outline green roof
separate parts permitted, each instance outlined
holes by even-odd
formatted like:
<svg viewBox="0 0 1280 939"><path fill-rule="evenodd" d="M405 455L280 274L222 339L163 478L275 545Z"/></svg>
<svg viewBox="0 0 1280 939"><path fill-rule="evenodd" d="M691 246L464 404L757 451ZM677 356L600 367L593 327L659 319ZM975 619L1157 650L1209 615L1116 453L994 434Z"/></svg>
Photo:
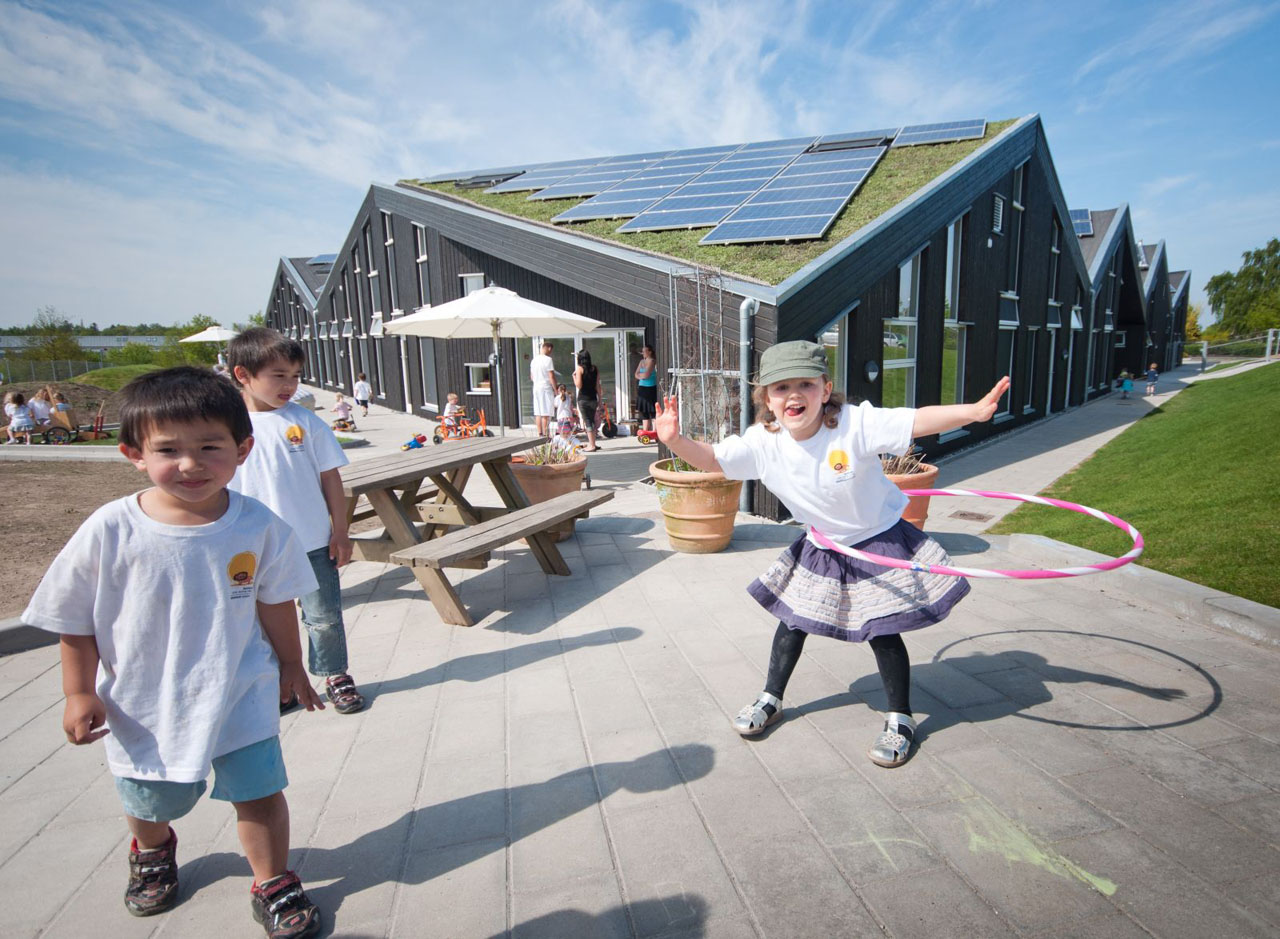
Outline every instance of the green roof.
<svg viewBox="0 0 1280 939"><path fill-rule="evenodd" d="M582 234L720 270L768 284L778 284L859 229L903 201L1013 124L1015 119L987 123L985 136L981 139L889 149L822 239L790 242L717 245L699 245L707 229L617 233L621 218L553 225L558 230ZM530 201L526 192L490 194L478 189L458 189L450 182L431 184L408 178L400 184L434 192L523 219L550 224L550 218L587 199Z"/></svg>

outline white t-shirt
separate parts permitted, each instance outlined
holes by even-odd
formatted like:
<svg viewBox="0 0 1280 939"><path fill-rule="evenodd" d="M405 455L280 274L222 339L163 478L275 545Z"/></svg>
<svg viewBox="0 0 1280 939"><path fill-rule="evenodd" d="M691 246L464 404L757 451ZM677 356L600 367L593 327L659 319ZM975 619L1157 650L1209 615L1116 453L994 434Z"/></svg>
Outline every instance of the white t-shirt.
<svg viewBox="0 0 1280 939"><path fill-rule="evenodd" d="M544 354L538 354L531 359L530 366L530 377L534 386L551 384L551 374L554 369L553 359L549 356Z"/></svg>
<svg viewBox="0 0 1280 939"><path fill-rule="evenodd" d="M573 420L573 409L572 398L567 394L556 399L556 416L557 420Z"/></svg>
<svg viewBox="0 0 1280 939"><path fill-rule="evenodd" d="M54 561L23 615L22 622L60 634L95 636L100 659L95 688L105 705L110 734L103 738L110 772L119 777L194 782L208 776L213 758L276 735L279 728L279 663L258 621L256 603L283 603L316 589L316 581L306 557L291 529L259 502L231 492L226 513L215 522L196 526L173 526L156 521L141 511L136 494L108 503L88 518Z"/></svg>
<svg viewBox="0 0 1280 939"><path fill-rule="evenodd" d="M356 382L353 389L353 394L357 401L362 401L366 402L370 400L372 396L372 389L370 384L366 381L361 380Z"/></svg>
<svg viewBox="0 0 1280 939"><path fill-rule="evenodd" d="M273 411L250 411L255 443L246 461L238 469L229 487L261 501L293 527L304 550L309 551L328 545L332 530L329 513L320 484L320 473L346 465L349 461L332 431L315 413L291 402Z"/></svg>
<svg viewBox="0 0 1280 939"><path fill-rule="evenodd" d="M35 420L40 423L48 421L52 408L51 403L39 398L31 397L27 403Z"/></svg>
<svg viewBox="0 0 1280 939"><path fill-rule="evenodd" d="M837 428L822 427L808 440L796 441L784 428L772 434L760 424L753 424L743 436L734 435L713 447L716 459L729 479L760 479L788 508L796 520L815 527L838 544L851 545L889 529L899 520L908 499L883 473L879 453L903 454L911 447L915 410L910 408L879 409L865 402L858 406L844 405Z"/></svg>

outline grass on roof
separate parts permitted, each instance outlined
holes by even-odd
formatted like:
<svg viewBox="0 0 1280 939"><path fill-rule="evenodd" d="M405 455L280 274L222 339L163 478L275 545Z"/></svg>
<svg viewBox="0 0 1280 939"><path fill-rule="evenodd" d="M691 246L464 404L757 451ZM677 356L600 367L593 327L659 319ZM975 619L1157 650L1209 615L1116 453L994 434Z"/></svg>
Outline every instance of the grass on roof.
<svg viewBox="0 0 1280 939"><path fill-rule="evenodd" d="M822 240L722 245L702 245L698 243L709 229L622 233L615 231L624 219L599 220L555 225L562 229L681 259L770 284L780 282L906 198L1016 122L1012 119L988 123L983 139L889 149ZM481 190L458 190L451 183L429 184L404 179L403 183L441 193L520 218L549 223L551 218L587 199L530 201L528 192L489 194Z"/></svg>

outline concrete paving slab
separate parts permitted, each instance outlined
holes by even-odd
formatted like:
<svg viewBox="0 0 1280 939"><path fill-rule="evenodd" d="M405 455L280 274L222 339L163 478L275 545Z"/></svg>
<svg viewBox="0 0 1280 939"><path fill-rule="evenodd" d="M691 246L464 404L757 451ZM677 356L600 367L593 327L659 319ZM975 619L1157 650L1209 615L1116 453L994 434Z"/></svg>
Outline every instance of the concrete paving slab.
<svg viewBox="0 0 1280 939"><path fill-rule="evenodd" d="M1280 766L1279 648L1229 629L1195 590L1177 610L1150 597L1150 583L1110 576L1042 584L980 582L946 623L908 635L922 745L909 764L888 772L864 756L879 727L883 697L868 649L813 639L786 694L785 719L754 740L740 739L728 722L761 687L775 623L743 591L799 531L743 517L731 549L713 556L676 556L668 548L650 488L618 476L653 457L633 442L612 442L590 461L595 484L617 486L618 497L562 545L572 576L546 577L523 546L496 552L488 571L460 572L463 596L484 616L469 630L445 625L402 568L356 563L343 571L352 668L371 705L359 715L293 714L282 719L296 864L327 914L326 935L365 936L944 936L1274 935L1280 928ZM74 748L62 742L57 649L41 647L0 658L0 896L41 896L0 921L3 935L248 935L247 874L229 807L206 799L180 823L183 901L170 915L139 922L123 911L126 834L100 747ZM1100 401L943 464L946 484L1035 491L1144 411ZM1025 546L952 516L960 501L938 500L930 524L954 555L976 566L1013 566ZM407 419L371 409L368 456L408 438ZM477 476L477 500L497 498Z"/></svg>

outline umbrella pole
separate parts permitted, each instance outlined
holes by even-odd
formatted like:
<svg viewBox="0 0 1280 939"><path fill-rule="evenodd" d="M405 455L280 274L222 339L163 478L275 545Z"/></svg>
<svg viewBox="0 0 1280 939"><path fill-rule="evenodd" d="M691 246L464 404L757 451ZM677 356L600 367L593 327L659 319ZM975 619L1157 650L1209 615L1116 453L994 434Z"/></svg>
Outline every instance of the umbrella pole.
<svg viewBox="0 0 1280 939"><path fill-rule="evenodd" d="M499 340L500 321L494 319L492 323L493 337L493 364L491 387L497 395L498 411L500 434L505 436L505 419L502 392L499 376L501 369L500 347Z"/></svg>

